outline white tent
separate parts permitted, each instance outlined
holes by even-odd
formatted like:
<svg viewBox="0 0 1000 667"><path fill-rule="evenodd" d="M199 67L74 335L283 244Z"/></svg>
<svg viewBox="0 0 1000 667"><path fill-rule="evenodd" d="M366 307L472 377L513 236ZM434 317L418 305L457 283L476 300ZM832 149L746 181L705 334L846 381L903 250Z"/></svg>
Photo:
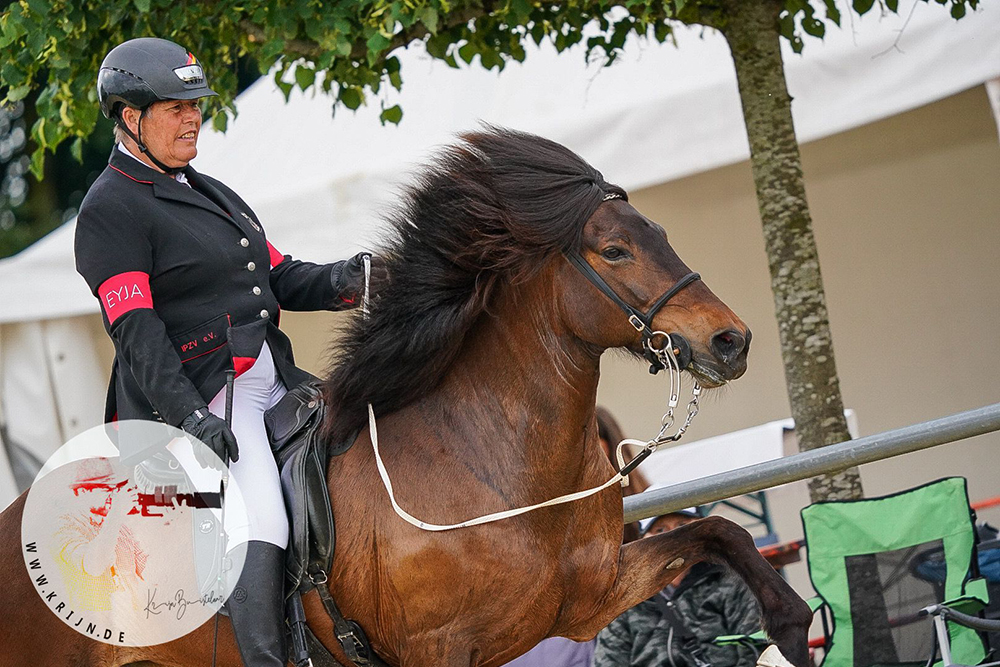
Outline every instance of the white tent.
<svg viewBox="0 0 1000 667"><path fill-rule="evenodd" d="M341 109L332 118L329 98L295 90L288 104L269 78L262 79L239 98L239 113L226 135L204 133L195 167L226 182L244 197L265 222L270 240L282 251L316 261L330 261L378 243L379 216L409 173L438 146L483 121L538 133L570 146L628 190L648 186L746 159L749 153L731 58L724 40L715 32L680 28L677 33L678 48L635 39L628 44L625 55L609 68L585 64L581 47L560 55L548 46L530 49L525 64L511 63L499 75L476 66L451 69L414 46L402 53L404 91L385 91L356 113ZM824 41L808 38L804 55L784 51L798 139L806 142L895 115L1000 77L1000 10L985 5L957 23L939 6L917 2L896 15L845 18L842 30L831 26ZM100 417L107 372L93 361L94 328L80 328L78 315L98 312L98 304L74 269L71 221L26 251L0 263L0 394L8 438L34 450L39 457ZM405 112L400 127L380 125L379 105L400 102ZM0 460L0 507L14 496Z"/></svg>

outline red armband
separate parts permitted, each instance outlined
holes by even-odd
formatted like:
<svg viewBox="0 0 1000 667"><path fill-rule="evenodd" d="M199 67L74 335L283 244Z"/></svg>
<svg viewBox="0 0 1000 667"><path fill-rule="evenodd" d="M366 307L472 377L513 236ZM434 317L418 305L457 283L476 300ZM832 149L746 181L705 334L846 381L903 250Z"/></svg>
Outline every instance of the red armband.
<svg viewBox="0 0 1000 667"><path fill-rule="evenodd" d="M269 252L270 260L270 264L272 269L278 266L285 258L283 254L281 253L268 241L267 244Z"/></svg>
<svg viewBox="0 0 1000 667"><path fill-rule="evenodd" d="M108 320L112 324L120 317L131 310L139 308L153 308L148 274L140 271L133 271L115 275L103 282L98 289L98 295Z"/></svg>

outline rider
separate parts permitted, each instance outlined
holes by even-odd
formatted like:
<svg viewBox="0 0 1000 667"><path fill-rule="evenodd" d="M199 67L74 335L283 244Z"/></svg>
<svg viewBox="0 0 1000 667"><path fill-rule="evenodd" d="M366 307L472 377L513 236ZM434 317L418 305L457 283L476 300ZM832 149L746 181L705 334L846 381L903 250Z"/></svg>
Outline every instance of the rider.
<svg viewBox="0 0 1000 667"><path fill-rule="evenodd" d="M290 341L277 327L281 310L340 310L357 307L364 282L363 255L324 265L297 260L274 249L252 209L226 185L191 168L202 120L198 98L215 96L196 57L172 41L142 37L121 43L106 55L97 80L101 111L115 122L116 143L107 167L87 193L79 212L75 239L76 267L101 303L105 328L116 346L104 421L132 419L158 420L180 427L232 462L229 470L243 492L251 527L243 572L227 604L244 665L285 665L287 656L282 587L288 527L277 469L260 416L290 388L314 378L294 364ZM219 415L224 414L226 371L235 368L231 430ZM385 273L379 261L373 267Z"/></svg>

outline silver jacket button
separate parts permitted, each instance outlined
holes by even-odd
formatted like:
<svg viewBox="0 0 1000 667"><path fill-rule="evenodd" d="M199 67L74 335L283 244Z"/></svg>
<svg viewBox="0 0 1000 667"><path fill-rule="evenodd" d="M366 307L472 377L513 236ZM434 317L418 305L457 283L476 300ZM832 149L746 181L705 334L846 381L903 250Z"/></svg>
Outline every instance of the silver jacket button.
<svg viewBox="0 0 1000 667"><path fill-rule="evenodd" d="M254 271L256 267L255 263L253 261L249 261L251 262L248 262L247 267L246 267L248 271Z"/></svg>
<svg viewBox="0 0 1000 667"><path fill-rule="evenodd" d="M245 248L249 246L249 240L246 238L241 238L240 243L241 246Z"/></svg>
<svg viewBox="0 0 1000 667"><path fill-rule="evenodd" d="M260 316L262 319L266 319L269 317L269 313L266 309L262 309L260 312Z"/></svg>
<svg viewBox="0 0 1000 667"><path fill-rule="evenodd" d="M261 295L261 288L258 286L254 286L252 291L254 295Z"/></svg>

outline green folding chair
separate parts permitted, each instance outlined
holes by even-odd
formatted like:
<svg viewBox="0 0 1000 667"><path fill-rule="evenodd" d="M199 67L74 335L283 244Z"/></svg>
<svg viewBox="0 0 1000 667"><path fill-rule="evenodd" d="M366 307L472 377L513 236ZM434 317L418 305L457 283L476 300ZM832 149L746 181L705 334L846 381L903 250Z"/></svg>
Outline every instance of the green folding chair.
<svg viewBox="0 0 1000 667"><path fill-rule="evenodd" d="M819 502L801 510L810 576L819 598L812 605L824 607L824 626L828 631L822 667L878 667L890 665L981 665L989 649L979 629L960 624L977 613L988 604L986 581L980 577L975 556L976 531L964 478L950 477L889 496L853 501ZM937 614L940 633L928 616Z"/></svg>

